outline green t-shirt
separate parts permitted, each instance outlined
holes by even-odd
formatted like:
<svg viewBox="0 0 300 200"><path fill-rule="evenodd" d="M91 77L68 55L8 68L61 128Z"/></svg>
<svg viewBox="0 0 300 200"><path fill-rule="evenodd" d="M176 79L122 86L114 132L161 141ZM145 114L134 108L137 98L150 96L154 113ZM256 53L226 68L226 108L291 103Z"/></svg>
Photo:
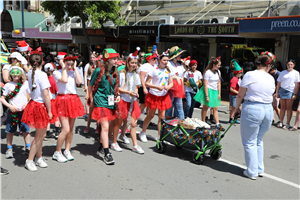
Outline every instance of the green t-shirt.
<svg viewBox="0 0 300 200"><path fill-rule="evenodd" d="M115 106L108 106L108 95L115 95L114 86L115 88L116 79L117 78L113 77L113 81L110 86L109 79L105 74L104 74L98 86L98 88L95 94L94 99L94 107L104 107L110 109L115 109ZM99 75L100 71L100 68L96 68L92 75L89 85L93 86L94 85L96 80ZM112 79L112 71L110 74L110 82Z"/></svg>

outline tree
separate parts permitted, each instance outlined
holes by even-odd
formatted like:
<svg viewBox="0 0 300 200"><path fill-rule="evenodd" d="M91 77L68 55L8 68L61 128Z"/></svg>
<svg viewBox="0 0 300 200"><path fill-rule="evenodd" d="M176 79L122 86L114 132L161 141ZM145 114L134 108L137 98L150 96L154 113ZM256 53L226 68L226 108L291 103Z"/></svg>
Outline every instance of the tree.
<svg viewBox="0 0 300 200"><path fill-rule="evenodd" d="M86 38L89 51L88 53L90 56L90 50L92 52L90 39L87 32L86 27L86 22L91 20L93 28L101 28L104 32L108 32L111 30L103 26L106 22L111 21L117 26L126 24L125 20L120 17L120 13L122 8L120 5L122 1L92 1L76 0L74 1L45 1L41 3L41 5L45 11L49 11L50 13L54 15L54 24L62 24L68 21L73 17L77 16L81 19L77 22L79 23L81 21L84 34Z"/></svg>

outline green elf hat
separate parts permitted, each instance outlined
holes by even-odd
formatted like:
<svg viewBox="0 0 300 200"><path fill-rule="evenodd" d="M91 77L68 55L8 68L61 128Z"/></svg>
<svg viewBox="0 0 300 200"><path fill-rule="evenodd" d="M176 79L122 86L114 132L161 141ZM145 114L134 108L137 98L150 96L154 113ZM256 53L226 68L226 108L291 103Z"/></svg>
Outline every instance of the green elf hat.
<svg viewBox="0 0 300 200"><path fill-rule="evenodd" d="M157 59L155 58L157 58L155 54L149 53L148 54L144 54L143 64L148 63L148 61L152 59L153 58Z"/></svg>
<svg viewBox="0 0 300 200"><path fill-rule="evenodd" d="M103 55L103 61L105 62L109 59L116 57L119 57L119 53L117 53L114 49L110 48L106 48L108 49L104 49L103 53L104 57Z"/></svg>
<svg viewBox="0 0 300 200"><path fill-rule="evenodd" d="M233 73L236 74L243 72L243 70L238 63L237 63L235 59L232 59L232 61L234 64L234 66Z"/></svg>

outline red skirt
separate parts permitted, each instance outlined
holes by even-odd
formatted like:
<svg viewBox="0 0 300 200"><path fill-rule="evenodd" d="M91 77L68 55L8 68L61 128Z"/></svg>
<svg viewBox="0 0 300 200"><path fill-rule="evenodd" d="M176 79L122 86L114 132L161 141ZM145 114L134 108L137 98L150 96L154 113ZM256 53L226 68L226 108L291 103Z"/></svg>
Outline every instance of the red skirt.
<svg viewBox="0 0 300 200"><path fill-rule="evenodd" d="M182 81L182 78L181 80L181 85L179 85L177 80L173 80L173 86L169 91L170 95L174 96L172 97L181 98L186 98L185 94L184 85Z"/></svg>
<svg viewBox="0 0 300 200"><path fill-rule="evenodd" d="M54 119L55 117L56 120L54 121L58 121L57 120L58 115L57 117L57 112L55 104L55 99L51 99L51 112Z"/></svg>
<svg viewBox="0 0 300 200"><path fill-rule="evenodd" d="M119 107L121 116L124 120L128 118L128 112L130 108L130 102L127 102L121 99L119 103ZM141 111L137 101L135 100L133 104L133 108L132 110L131 117L135 119L138 119L141 114Z"/></svg>
<svg viewBox="0 0 300 200"><path fill-rule="evenodd" d="M104 107L94 107L92 114L92 119L96 120L98 124L101 121L108 121L113 120L117 118L115 110L106 108Z"/></svg>
<svg viewBox="0 0 300 200"><path fill-rule="evenodd" d="M148 107L152 110L158 109L161 110L167 110L172 107L172 104L171 99L168 93L164 96L156 96L150 93L148 93L145 98L145 103L146 107Z"/></svg>
<svg viewBox="0 0 300 200"><path fill-rule="evenodd" d="M30 100L25 109L21 120L24 123L28 124L29 127L39 129L43 129L47 127L48 123L52 123L53 124L56 120L57 122L57 118L54 113L52 118L53 119L49 120L48 112L45 104L44 103L40 103L32 100Z"/></svg>
<svg viewBox="0 0 300 200"><path fill-rule="evenodd" d="M85 114L85 110L83 105L80 99L77 94L68 94L62 95L64 94L58 94L58 95L55 99L55 107L58 116L63 117L76 118Z"/></svg>

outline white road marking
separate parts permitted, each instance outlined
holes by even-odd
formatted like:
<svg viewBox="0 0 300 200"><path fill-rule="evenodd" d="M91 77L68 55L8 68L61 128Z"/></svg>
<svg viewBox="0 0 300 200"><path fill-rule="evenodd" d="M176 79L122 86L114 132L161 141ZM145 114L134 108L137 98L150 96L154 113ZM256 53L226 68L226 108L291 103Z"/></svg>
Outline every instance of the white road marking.
<svg viewBox="0 0 300 200"><path fill-rule="evenodd" d="M282 183L295 187L298 189L300 189L300 185L297 184L283 179L269 174L264 173L264 177L266 177ZM244 169L246 169L246 166L235 163L221 158L218 160L225 162L230 163L228 164L234 165L240 167Z"/></svg>

